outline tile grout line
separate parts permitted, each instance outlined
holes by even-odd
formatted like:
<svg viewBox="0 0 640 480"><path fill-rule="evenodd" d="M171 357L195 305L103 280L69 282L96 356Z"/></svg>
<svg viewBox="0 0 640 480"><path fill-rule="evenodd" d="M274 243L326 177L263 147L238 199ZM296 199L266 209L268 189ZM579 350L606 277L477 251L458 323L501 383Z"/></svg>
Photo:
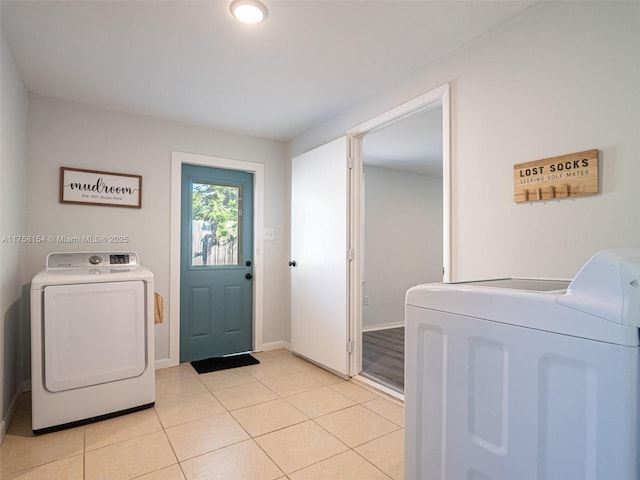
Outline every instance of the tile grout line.
<svg viewBox="0 0 640 480"><path fill-rule="evenodd" d="M86 429L83 429L83 468L82 475L84 480L87 480L86 465Z"/></svg>
<svg viewBox="0 0 640 480"><path fill-rule="evenodd" d="M183 465L184 461L199 457L249 440L273 463L285 478L289 478L292 474L336 457L350 450L364 460L387 478L392 478L374 463L355 450L361 446L374 441L405 428L394 420L397 416L394 411L387 412L382 405L379 410L389 413L389 417L370 408L367 404L379 400L386 400L395 405L404 407L398 402L375 390L359 383L341 380L335 383L325 383L320 380L316 380L310 371L305 371L297 365L289 365L286 359L273 359L273 365L282 369L283 373L265 378L258 378L249 372L244 372L254 380L250 383L258 383L276 397L268 400L262 400L250 405L233 409L228 408L204 382L204 378L197 374L192 370L184 370L185 375L189 378L198 377L197 383L204 389L203 394L208 393L223 409L219 413L169 426L165 425L155 405L154 410L154 417L160 427L157 431L162 431L165 439L168 442L176 463L182 476L187 478ZM288 473L284 472L280 466L256 440L262 437L309 421L345 448L342 452L337 453ZM168 430L188 423L195 422L226 413L242 430L248 438L181 461L178 457L176 450L168 435ZM321 425L317 420L336 413L347 410L357 406L362 407L370 413L394 426L393 431L378 435L353 447L348 445L334 434ZM282 401L290 408L301 415L304 419L282 427L254 436L247 429L234 415L233 412L261 405L276 400ZM353 403L353 405L345 406L314 417L297 407L291 400L294 396L311 392L325 388ZM285 393L281 394L265 382L281 377L290 376L294 374L318 384L294 393L287 393L289 385L282 389ZM82 428L82 478L88 480L87 462L88 446L87 428ZM355 400L364 397L359 392L347 388L343 390L353 393L353 397L346 394L336 387L349 384L367 391L371 393L373 398ZM136 478L170 467L170 465L140 475ZM104 448L114 445L110 444L99 448ZM156 432L152 432L143 435L150 435ZM50 463L57 461L53 459Z"/></svg>
<svg viewBox="0 0 640 480"><path fill-rule="evenodd" d="M222 406L226 410L223 413L230 415L233 420L238 424L247 435L252 443L265 454L281 473L283 475L288 478L287 474L282 469L275 461L262 447L255 439L255 438L235 417L232 412L235 411L228 408L216 397L215 392L211 391L198 375L198 380L207 390ZM210 452L206 452L188 459L184 460L185 461L204 456L216 451L222 450L231 446L246 442L248 440L241 440L219 448ZM276 395L281 398L277 393L272 391L269 387L265 385L258 379L252 376L249 372L245 372L253 378L256 382L261 384L266 388ZM265 403L273 400L269 400L257 403L246 407L242 407L234 410L240 410L243 408L248 408ZM182 461L178 459L178 463L186 480L187 476L182 467Z"/></svg>
<svg viewBox="0 0 640 480"><path fill-rule="evenodd" d="M178 466L184 478L186 479L186 476L174 447L174 446L170 440L169 436L167 433L167 429L161 419L156 409L155 402L154 403L154 412L161 427L165 437L169 445L174 456ZM159 471L168 467L163 467L155 471ZM150 471L146 473L151 473Z"/></svg>
<svg viewBox="0 0 640 480"><path fill-rule="evenodd" d="M248 408L265 403L274 400L269 400L233 410L228 409L220 400L216 397L214 392L210 392L221 404L225 410L243 430L249 437L251 441L259 450L263 452L266 456L286 478L290 478L288 476L281 467L262 447L256 440L260 435L254 437L235 417L232 412L235 411L240 410L243 408ZM276 395L279 399L283 399L279 394L271 389L260 380L255 377L248 372L244 369L242 370L249 375L258 383L259 383ZM247 440L242 440L244 441L234 443L234 445L245 441ZM301 413L306 416L303 411L299 413ZM230 445L218 449L226 448ZM201 379L199 379L201 383L203 383ZM281 429L288 428L289 427L284 427ZM281 478L280 476L277 478Z"/></svg>
<svg viewBox="0 0 640 480"><path fill-rule="evenodd" d="M355 405L348 406L316 417L308 417L315 425L325 432L331 437L346 447L346 450L329 456L316 462L310 464L293 471L286 474L288 479L290 475L336 457L350 451L357 455L388 478L391 478L386 473L381 470L377 466L361 455L354 449L357 447L352 447L348 445L334 434L328 430L315 420L322 418L340 411L346 410L355 406L362 406L377 416L391 423L396 427L396 423L370 410L362 404L376 399L363 402L359 402L343 394L332 389L335 393L355 402ZM381 438L386 434L380 436L370 440L371 441ZM286 397L279 397L281 398L291 405L291 403L287 401ZM303 393L314 390L312 389L297 393ZM285 427L279 430L281 430L289 427ZM322 388L327 387L325 384ZM369 442L365 442L359 446ZM377 395L377 392L371 392L374 393ZM296 395L294 394L289 396ZM297 408L293 405L294 408ZM397 429L392 431L399 430ZM309 376L305 374L305 376Z"/></svg>
<svg viewBox="0 0 640 480"><path fill-rule="evenodd" d="M270 377L260 379L254 376L250 372L246 372L254 378L259 383L277 396L277 399L283 400L294 409L304 415L306 420L282 427L272 431L267 432L261 435L253 436L244 427L233 415L232 411L240 410L244 408L250 408L254 406L266 403L274 400L268 400L244 407L233 410L229 410L226 406L222 405L227 411L240 425L254 443L276 466L286 478L290 478L290 475L304 469L328 460L351 450L356 454L356 452L333 434L316 422L314 418L301 411L288 401L286 397L281 395L264 383L264 380L268 380L279 377ZM275 432L284 430L293 426L308 422L312 422L331 437L347 448L345 450L293 471L286 473L282 468L256 440L256 439L270 434ZM298 374L314 380L305 372L298 370ZM292 396L301 393L306 393L315 389L311 388L288 396ZM328 386L317 382L321 385L320 389ZM336 393L346 398L349 398L337 391ZM276 360L277 363L284 365L284 362ZM361 405L357 401L355 405ZM214 392L210 392L215 396ZM339 411L345 409L337 409Z"/></svg>

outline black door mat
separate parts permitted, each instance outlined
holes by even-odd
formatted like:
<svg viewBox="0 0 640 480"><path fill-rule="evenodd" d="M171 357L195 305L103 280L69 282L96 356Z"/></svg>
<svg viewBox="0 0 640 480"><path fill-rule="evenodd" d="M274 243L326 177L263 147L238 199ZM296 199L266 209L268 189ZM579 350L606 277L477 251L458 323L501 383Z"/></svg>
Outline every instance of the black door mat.
<svg viewBox="0 0 640 480"><path fill-rule="evenodd" d="M205 360L192 361L191 364L199 374L245 366L258 364L261 362L249 354L242 354L233 356L203 359Z"/></svg>

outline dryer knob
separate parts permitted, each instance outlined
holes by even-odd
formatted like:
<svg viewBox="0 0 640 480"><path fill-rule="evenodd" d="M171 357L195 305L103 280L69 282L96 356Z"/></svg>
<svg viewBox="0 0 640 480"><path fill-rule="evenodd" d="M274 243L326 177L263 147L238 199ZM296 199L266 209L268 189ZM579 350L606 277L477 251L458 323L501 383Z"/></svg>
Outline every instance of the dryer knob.
<svg viewBox="0 0 640 480"><path fill-rule="evenodd" d="M100 263L102 259L101 258L101 257L97 255L94 255L89 258L89 262L93 265L96 265Z"/></svg>

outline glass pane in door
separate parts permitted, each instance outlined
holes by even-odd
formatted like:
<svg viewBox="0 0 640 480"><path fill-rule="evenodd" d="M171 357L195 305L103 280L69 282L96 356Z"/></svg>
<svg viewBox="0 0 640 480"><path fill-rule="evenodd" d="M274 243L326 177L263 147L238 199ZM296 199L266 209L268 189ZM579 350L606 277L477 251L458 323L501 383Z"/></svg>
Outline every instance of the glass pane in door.
<svg viewBox="0 0 640 480"><path fill-rule="evenodd" d="M230 185L192 182L192 217L191 266L200 266L239 265L239 252L241 241L241 226L242 190L241 185Z"/></svg>

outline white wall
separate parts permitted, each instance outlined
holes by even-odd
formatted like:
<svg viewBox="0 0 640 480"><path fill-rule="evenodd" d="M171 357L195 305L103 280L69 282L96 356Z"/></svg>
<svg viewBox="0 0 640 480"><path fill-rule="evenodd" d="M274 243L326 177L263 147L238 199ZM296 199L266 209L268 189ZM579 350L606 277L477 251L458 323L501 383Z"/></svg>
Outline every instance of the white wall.
<svg viewBox="0 0 640 480"><path fill-rule="evenodd" d="M637 184L640 177L640 96L637 89L640 84L640 2L539 2L511 20L396 85L350 109L347 113L303 134L289 144L292 156L344 134L346 130L443 83L451 82L452 118L452 255L454 280L513 275L572 277L591 255L602 248L640 247L640 224L637 220L640 191ZM601 193L595 196L517 205L513 202L513 164L594 148L601 150Z"/></svg>
<svg viewBox="0 0 640 480"><path fill-rule="evenodd" d="M416 284L442 281L442 178L406 173L377 167L364 166L365 188L365 230L364 295L369 298L363 309L363 330L404 323L404 304L406 290Z"/></svg>
<svg viewBox="0 0 640 480"><path fill-rule="evenodd" d="M0 30L1 49L0 55L0 235L2 239L0 245L0 443L4 433L22 383L24 366L22 361L24 346L28 341L25 323L29 321L24 308L22 295L25 281L22 270L25 244L13 242L14 237L25 234L25 191L26 167L27 91L19 75L11 52L4 35Z"/></svg>
<svg viewBox="0 0 640 480"><path fill-rule="evenodd" d="M167 316L169 311L170 164L172 150L265 164L265 227L275 229L277 239L264 242L265 275L264 304L264 342L289 341L288 249L288 186L286 182L285 149L282 143L136 115L106 110L32 94L30 98L28 143L29 149L28 178L27 225L30 233L44 235L129 235L129 243L120 245L98 244L39 244L30 246L24 274L29 279L45 265L46 254L52 251L104 249L125 249L139 252L141 263L154 272L156 291L164 297L165 324L156 326L156 359L167 359L169 355L169 328ZM142 175L142 209L62 204L58 202L59 188L59 170L63 166Z"/></svg>

